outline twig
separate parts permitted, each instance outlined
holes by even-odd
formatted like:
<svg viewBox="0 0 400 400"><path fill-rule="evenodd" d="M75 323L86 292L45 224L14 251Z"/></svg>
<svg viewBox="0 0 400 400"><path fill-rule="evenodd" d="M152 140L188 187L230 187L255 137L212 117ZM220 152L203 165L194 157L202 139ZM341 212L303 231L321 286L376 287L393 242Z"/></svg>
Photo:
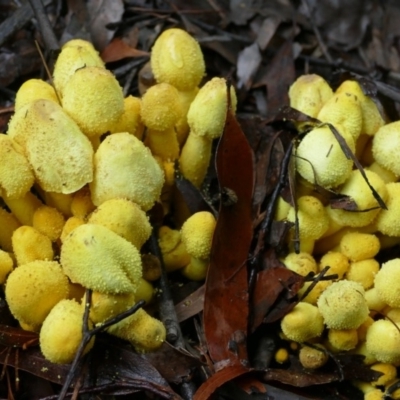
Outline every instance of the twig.
<svg viewBox="0 0 400 400"><path fill-rule="evenodd" d="M104 330L110 326L133 314L146 303L143 299L128 310L108 320L102 324L90 330L89 327L89 316L92 293L93 292L87 288L85 296L85 309L83 317L82 338L74 359L71 365L69 372L57 400L63 400L65 397L75 375L78 363L81 359L84 350L94 335Z"/></svg>

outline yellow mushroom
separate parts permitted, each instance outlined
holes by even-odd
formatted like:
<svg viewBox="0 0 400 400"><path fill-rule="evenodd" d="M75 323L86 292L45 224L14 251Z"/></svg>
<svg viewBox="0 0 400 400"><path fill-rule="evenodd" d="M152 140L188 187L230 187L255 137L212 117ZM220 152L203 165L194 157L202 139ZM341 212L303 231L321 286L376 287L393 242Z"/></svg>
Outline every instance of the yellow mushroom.
<svg viewBox="0 0 400 400"><path fill-rule="evenodd" d="M375 276L374 283L377 293L380 299L388 305L392 307L400 307L400 294L398 284L400 277L400 258L394 258L382 264L381 268Z"/></svg>
<svg viewBox="0 0 400 400"><path fill-rule="evenodd" d="M21 225L19 221L15 218L15 216L5 210L4 208L0 207L0 227L1 225L0 234L0 248L8 252L12 252L12 236L14 231Z"/></svg>
<svg viewBox="0 0 400 400"><path fill-rule="evenodd" d="M346 279L357 282L361 283L364 289L366 290L372 287L374 283L374 279L376 274L379 270L379 263L375 259L371 258L372 259L366 259L351 263L348 271L346 275Z"/></svg>
<svg viewBox="0 0 400 400"><path fill-rule="evenodd" d="M51 241L55 241L60 238L64 225L65 221L63 216L61 212L54 208L44 205L36 209L33 216L32 226L41 233L49 237Z"/></svg>
<svg viewBox="0 0 400 400"><path fill-rule="evenodd" d="M286 267L291 270L303 276L307 276L311 272L315 274L318 272L318 267L314 257L310 254L302 252L298 254L291 252L282 260Z"/></svg>
<svg viewBox="0 0 400 400"><path fill-rule="evenodd" d="M61 364L72 363L82 339L83 321L83 311L79 303L73 300L64 299L54 306L44 321L40 333L40 348L45 358L53 363ZM94 341L94 336L85 347L83 354L85 354L93 347Z"/></svg>
<svg viewBox="0 0 400 400"><path fill-rule="evenodd" d="M357 329L328 329L328 342L332 349L337 352L340 351L348 351L353 349L357 346L358 342L358 334Z"/></svg>
<svg viewBox="0 0 400 400"><path fill-rule="evenodd" d="M18 265L22 265L37 260L53 260L54 254L51 239L34 228L30 226L21 226L15 230L12 236L12 241L13 251Z"/></svg>
<svg viewBox="0 0 400 400"><path fill-rule="evenodd" d="M104 226L92 224L85 224L77 227L64 239L61 251L60 261L64 271L73 283L79 283L85 287L96 291L115 294L122 293L134 293L138 287L139 281L142 275L140 252L129 242Z"/></svg>
<svg viewBox="0 0 400 400"><path fill-rule="evenodd" d="M75 39L64 44L60 53L57 58L54 68L53 80L56 88L60 96L63 96L64 89L68 81L69 81L76 71L86 67L97 67L104 68L104 64L91 43L83 40Z"/></svg>
<svg viewBox="0 0 400 400"><path fill-rule="evenodd" d="M39 327L42 323L52 308L61 300L66 298L68 294L68 280L57 261L48 261L38 260L22 265L12 271L8 277L5 290L6 300L13 315L18 320L35 327Z"/></svg>
<svg viewBox="0 0 400 400"><path fill-rule="evenodd" d="M176 160L179 155L179 145L174 126L183 115L183 111L177 89L171 85L166 83L161 83L150 87L144 95L142 99L141 117L147 129L145 143L151 150L153 155L158 156L164 160Z"/></svg>
<svg viewBox="0 0 400 400"><path fill-rule="evenodd" d="M150 352L155 350L160 347L165 340L166 336L166 331L162 322L148 314L145 310L139 309L132 315L113 325L107 329L108 333L129 341L135 348L139 352Z"/></svg>
<svg viewBox="0 0 400 400"><path fill-rule="evenodd" d="M371 370L383 373L380 377L375 380L371 382L373 386L384 386L395 379L397 376L397 370L395 366L391 364L387 363L376 363L371 366Z"/></svg>
<svg viewBox="0 0 400 400"><path fill-rule="evenodd" d="M223 131L225 123L227 110L227 87L225 79L221 78L213 78L202 87L191 104L187 115L187 119L190 129L189 135L182 149L179 161L180 169L184 177L193 183L196 187L200 187L204 179L210 162L211 154L212 140L220 137ZM237 99L232 86L230 92L232 107L232 111L235 112Z"/></svg>
<svg viewBox="0 0 400 400"><path fill-rule="evenodd" d="M400 237L400 222L398 217L400 210L400 183L387 183L386 187L388 195L386 200L387 210L381 210L374 222L378 230L382 233L389 236L394 237Z"/></svg>
<svg viewBox="0 0 400 400"><path fill-rule="evenodd" d="M321 76L314 74L309 74L307 75L302 75L290 86L289 91L290 106L314 118L316 118L323 105L333 96L333 92L330 86Z"/></svg>
<svg viewBox="0 0 400 400"><path fill-rule="evenodd" d="M146 214L137 204L125 199L116 199L118 198L105 201L91 214L88 220L88 223L101 225L106 227L130 242L139 250L140 250L144 243L149 239L152 228Z"/></svg>
<svg viewBox="0 0 400 400"><path fill-rule="evenodd" d="M5 251L0 249L0 284L4 284L6 280L8 275L13 269L14 262L11 256L8 252Z"/></svg>
<svg viewBox="0 0 400 400"><path fill-rule="evenodd" d="M15 105L14 109L16 111L26 104L32 101L40 99L46 99L54 102L59 104L59 100L53 87L48 83L40 79L29 79L22 84L18 90L16 96L15 101Z"/></svg>
<svg viewBox="0 0 400 400"><path fill-rule="evenodd" d="M379 240L376 235L372 234L356 232L347 232L342 238L340 242L340 251L346 256L353 262L369 259L373 258L380 250L380 244Z"/></svg>
<svg viewBox="0 0 400 400"><path fill-rule="evenodd" d="M93 151L91 144L75 123L58 104L48 100L37 100L27 104L18 110L10 122L8 134L16 140L23 147L28 160L32 168L37 182L44 191L68 194L77 190L93 179L93 167L92 163Z"/></svg>
<svg viewBox="0 0 400 400"><path fill-rule="evenodd" d="M317 307L308 303L300 302L291 311L282 318L281 323L281 330L288 339L298 342L304 342L314 338L318 337L322 334L324 327L323 318Z"/></svg>
<svg viewBox="0 0 400 400"><path fill-rule="evenodd" d="M86 220L90 213L94 211L96 207L93 203L91 198L91 194L88 186L85 186L73 194L72 200L70 205L70 209L73 216L77 217L83 220Z"/></svg>
<svg viewBox="0 0 400 400"><path fill-rule="evenodd" d="M205 73L205 65L202 53L199 45L195 39L186 32L180 29L172 28L164 31L157 39L152 49L151 58L151 68L156 79L159 83L163 82L168 83L183 91L192 89L198 86Z"/></svg>
<svg viewBox="0 0 400 400"><path fill-rule="evenodd" d="M31 168L27 159L23 153L22 149L12 138L7 135L0 134L0 157L1 161L0 166L0 192L3 191L8 198L19 198L24 196L29 191L33 184L35 179Z"/></svg>
<svg viewBox="0 0 400 400"><path fill-rule="evenodd" d="M352 160L347 158L338 141L328 126L324 126L315 128L305 135L296 151L296 169L300 175L310 183L315 183L323 187L328 189L336 187L345 182L348 177L350 176L353 164ZM354 140L351 135L347 134L346 130L341 127L337 126L339 132L346 142L353 154L355 150Z"/></svg>
<svg viewBox="0 0 400 400"><path fill-rule="evenodd" d="M150 150L144 146L142 142L135 137L127 133L118 133L109 136L101 143L94 157L94 178L90 185L93 203L98 206L107 200L114 198L125 198L137 204L145 211L149 210L159 198L164 181L163 171L151 154Z"/></svg>
<svg viewBox="0 0 400 400"><path fill-rule="evenodd" d="M181 229L181 239L188 253L191 257L190 264L181 269L183 274L190 279L195 280L203 280L206 276L213 236L216 225L215 217L210 212L202 211L194 214L186 220Z"/></svg>
<svg viewBox="0 0 400 400"><path fill-rule="evenodd" d="M85 221L82 219L74 216L69 218L68 218L65 223L62 231L60 237L61 242L63 243L70 232L79 226L85 224Z"/></svg>
<svg viewBox="0 0 400 400"><path fill-rule="evenodd" d="M317 369L325 365L329 358L329 357L324 347L320 344L316 344L314 348L306 345L302 346L299 353L299 360L303 367L309 369Z"/></svg>
<svg viewBox="0 0 400 400"><path fill-rule="evenodd" d="M342 280L331 284L320 296L317 303L319 309L328 328L337 329L356 329L368 318L369 310L366 302L362 285L356 282Z"/></svg>
<svg viewBox="0 0 400 400"><path fill-rule="evenodd" d="M32 193L29 191L22 197L16 199L14 198L10 198L3 193L2 199L3 197L4 202L11 211L13 215L21 224L28 225L32 225L33 221L33 216L36 209L43 205L41 201Z"/></svg>
<svg viewBox="0 0 400 400"><path fill-rule="evenodd" d="M346 255L341 252L329 251L321 257L319 265L319 270L321 271L327 267L329 267L325 275L330 275L337 274L339 279L342 279L349 269L350 265L349 259Z"/></svg>

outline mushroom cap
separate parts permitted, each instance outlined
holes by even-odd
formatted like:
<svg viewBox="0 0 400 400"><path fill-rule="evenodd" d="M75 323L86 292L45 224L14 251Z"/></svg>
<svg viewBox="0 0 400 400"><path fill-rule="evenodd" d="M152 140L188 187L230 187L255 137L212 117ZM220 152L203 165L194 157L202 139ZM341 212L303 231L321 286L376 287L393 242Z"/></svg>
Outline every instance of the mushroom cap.
<svg viewBox="0 0 400 400"><path fill-rule="evenodd" d="M332 188L344 183L351 173L353 164L352 160L347 158L340 145L331 130L328 126L323 126L314 129L307 133L300 143L296 151L296 168L299 174L310 183L316 183L325 188ZM347 134L345 130L338 127L339 132L345 140L353 154L355 150L354 140L351 135Z"/></svg>
<svg viewBox="0 0 400 400"><path fill-rule="evenodd" d="M22 148L8 135L0 134L0 157L1 161L0 166L0 190L2 189L9 198L19 198L25 195L29 191L33 184L35 179L33 172L29 163L23 152Z"/></svg>
<svg viewBox="0 0 400 400"><path fill-rule="evenodd" d="M322 256L320 260L319 266L319 270L321 271L328 266L329 268L326 274L327 275L337 274L339 279L342 279L347 272L349 268L350 264L348 257L344 254L340 252L333 251L329 251Z"/></svg>
<svg viewBox="0 0 400 400"><path fill-rule="evenodd" d="M202 136L210 140L220 137L223 131L225 124L227 109L227 81L223 78L215 77L206 83L199 91L191 104L187 115L187 119L191 134ZM232 85L230 91L232 111L235 113L237 101L236 94Z"/></svg>
<svg viewBox="0 0 400 400"><path fill-rule="evenodd" d="M166 330L162 322L148 314L144 309L138 309L134 314L113 325L107 329L107 332L123 339L130 341L138 352L146 352L153 351L160 347L165 340L166 336Z"/></svg>
<svg viewBox="0 0 400 400"><path fill-rule="evenodd" d="M335 222L343 226L362 227L371 223L381 210L378 203L369 187L361 174L359 170L353 170L347 180L339 191L339 193L351 197L356 203L358 207L358 210L366 210L372 208L376 208L372 210L363 212L347 211L343 209L331 209L330 216ZM371 171L365 170L365 173L370 183L383 200L386 201L388 194L385 182L375 173Z"/></svg>
<svg viewBox="0 0 400 400"><path fill-rule="evenodd" d="M94 211L96 207L93 203L91 198L91 194L88 186L85 186L73 194L72 200L70 206L70 210L73 216L86 220L89 214Z"/></svg>
<svg viewBox="0 0 400 400"><path fill-rule="evenodd" d="M400 212L400 183L396 182L386 184L386 187L388 195L386 200L387 210L381 210L374 222L376 224L376 228L382 233L389 236L400 237L400 220L398 216Z"/></svg>
<svg viewBox="0 0 400 400"><path fill-rule="evenodd" d="M377 131L373 138L372 145L372 153L375 161L399 177L400 173L400 162L397 150L400 145L400 121L397 121L390 123L383 126Z"/></svg>
<svg viewBox="0 0 400 400"><path fill-rule="evenodd" d="M124 99L122 90L118 82L112 73L104 68L96 67L86 67L76 71L65 86L63 93L62 104L65 111L78 125L84 134L90 137L97 136L112 130L114 125L121 117L124 111Z"/></svg>
<svg viewBox="0 0 400 400"><path fill-rule="evenodd" d="M20 266L12 271L8 277L5 290L6 300L13 315L17 319L29 325L40 326L52 308L61 300L66 298L68 294L68 280L57 261L45 261L41 260L31 262Z"/></svg>
<svg viewBox="0 0 400 400"><path fill-rule="evenodd" d="M85 287L103 293L109 293L113 294L124 293L135 293L142 275L141 259L139 251L129 242L104 226L92 224L85 224L77 227L65 238L61 250L60 262L65 273L73 283L79 283Z"/></svg>
<svg viewBox="0 0 400 400"><path fill-rule="evenodd" d="M56 89L62 97L66 85L76 71L86 67L95 67L104 68L104 63L101 59L98 53L89 42L82 40L75 40L70 41L63 45L62 50L58 56L54 68L53 79Z"/></svg>
<svg viewBox="0 0 400 400"><path fill-rule="evenodd" d="M320 344L316 344L315 347L310 347L306 345L301 348L299 352L299 360L304 368L312 369L316 369L321 367L328 361L329 357L324 347Z"/></svg>
<svg viewBox="0 0 400 400"><path fill-rule="evenodd" d="M40 99L46 99L54 102L59 104L58 98L54 89L50 84L40 79L29 79L22 84L18 90L16 96L15 101L15 105L14 110L16 111L24 105L32 101Z"/></svg>
<svg viewBox="0 0 400 400"><path fill-rule="evenodd" d="M46 359L54 363L63 364L72 362L82 340L83 320L83 310L77 301L65 299L57 303L52 309L44 321L40 333L40 348ZM94 341L94 336L85 347L84 355L93 347Z"/></svg>
<svg viewBox="0 0 400 400"><path fill-rule="evenodd" d="M374 279L376 274L379 270L379 263L373 258L369 259L366 259L354 262L351 263L348 271L346 275L346 279L353 281L359 282L363 287L366 290L372 287L374 283Z"/></svg>
<svg viewBox="0 0 400 400"><path fill-rule="evenodd" d="M366 339L366 343L367 351L371 353L375 357L377 361L397 365L400 363L400 337L399 326L388 320L380 320L376 321L368 328Z"/></svg>
<svg viewBox="0 0 400 400"><path fill-rule="evenodd" d="M361 133L366 134L370 136L374 135L380 127L384 125L385 122L382 117L377 106L371 97L365 95L360 85L357 81L351 80L346 80L337 88L335 93L341 93L343 92L352 94L356 96L359 100L360 105L362 114L362 122Z"/></svg>
<svg viewBox="0 0 400 400"><path fill-rule="evenodd" d="M323 318L317 307L309 303L299 302L289 313L285 315L281 321L281 328L285 336L289 339L298 342L304 342L319 336L322 334L324 327Z"/></svg>
<svg viewBox="0 0 400 400"><path fill-rule="evenodd" d="M346 256L353 262L369 259L373 258L380 250L380 244L379 240L376 235L372 234L357 232L347 232L342 238L340 242L340 251Z"/></svg>
<svg viewBox="0 0 400 400"><path fill-rule="evenodd" d="M320 200L313 196L301 196L297 201L298 211L297 215L299 222L300 239L319 239L329 227L329 220L324 207ZM295 222L295 211L293 207L291 207L287 216L287 220L291 222Z"/></svg>
<svg viewBox="0 0 400 400"><path fill-rule="evenodd" d="M215 217L210 212L204 211L200 211L189 217L184 223L181 228L181 239L185 246L188 253L194 258L207 259L210 254L213 236L216 225Z"/></svg>
<svg viewBox="0 0 400 400"><path fill-rule="evenodd" d="M322 107L317 117L320 121L330 123L337 127L337 125L342 126L353 138L355 142L361 133L362 123L362 113L359 99L356 95L346 92L342 92L340 93L335 93Z"/></svg>
<svg viewBox="0 0 400 400"><path fill-rule="evenodd" d="M167 273L184 267L190 263L191 256L188 253L185 246L181 240L181 234L179 230L172 229L167 226L160 226L158 233L158 241L162 255L163 260Z"/></svg>
<svg viewBox="0 0 400 400"><path fill-rule="evenodd" d="M283 260L283 262L287 268L303 276L307 276L310 272L317 273L318 271L318 267L314 257L310 254L303 252L298 253L290 252Z"/></svg>
<svg viewBox="0 0 400 400"><path fill-rule="evenodd" d="M358 342L358 334L356 329L328 329L328 343L332 346L335 351L348 351L353 349L357 346Z"/></svg>
<svg viewBox="0 0 400 400"><path fill-rule="evenodd" d="M22 265L37 260L53 260L54 254L51 239L47 236L36 229L30 226L23 225L14 231L12 237L12 241L13 251L18 265Z"/></svg>
<svg viewBox="0 0 400 400"><path fill-rule="evenodd" d="M159 83L149 88L142 98L141 117L145 125L152 130L163 131L173 128L176 123L183 115L183 111L181 102L178 91L175 87L167 83Z"/></svg>
<svg viewBox="0 0 400 400"><path fill-rule="evenodd" d="M20 108L14 115L9 125L8 134L22 146L39 185L44 191L62 193L66 194L74 192L93 179L93 168L92 164L93 150L89 140L82 133L77 125L64 111L58 104L48 100L36 100Z"/></svg>
<svg viewBox="0 0 400 400"><path fill-rule="evenodd" d="M90 307L90 317L91 321L95 324L102 323L111 318L125 311L134 306L135 302L135 295L132 293L116 294L102 293L95 291L92 295ZM86 299L84 296L82 303L82 307L83 309L86 303Z"/></svg>
<svg viewBox="0 0 400 400"><path fill-rule="evenodd" d="M141 118L141 99L130 95L124 98L124 109L123 113L119 119L115 123L111 129L111 133L127 132L135 136L141 141L144 129L143 122Z"/></svg>
<svg viewBox="0 0 400 400"><path fill-rule="evenodd" d="M377 386L385 386L390 383L394 381L394 380L397 376L397 370L395 366L389 363L377 363L371 366L371 370L383 373L380 377L375 380L371 381L372 385Z"/></svg>
<svg viewBox="0 0 400 400"><path fill-rule="evenodd" d="M21 225L14 215L5 210L4 208L0 207L0 226L2 227L0 230L0 248L8 252L12 252L12 235L15 230Z"/></svg>
<svg viewBox="0 0 400 400"><path fill-rule="evenodd" d="M321 295L318 300L317 304L320 311L328 328L337 329L357 329L368 317L369 311L364 294L365 293L362 285L357 282L342 280L331 284Z"/></svg>
<svg viewBox="0 0 400 400"><path fill-rule="evenodd" d="M4 284L8 275L13 269L13 265L14 263L12 258L10 254L7 252L0 249L0 284Z"/></svg>
<svg viewBox="0 0 400 400"><path fill-rule="evenodd" d="M151 68L158 83L165 82L174 86L179 90L189 90L199 85L201 80L205 74L205 63L201 49L197 41L185 31L177 28L172 28L164 31L156 40L151 53Z"/></svg>
<svg viewBox="0 0 400 400"><path fill-rule="evenodd" d="M125 198L137 204L145 211L149 210L159 198L164 181L164 175L162 169L152 155L149 149L139 140L135 137L126 133L118 133L109 136L101 143L94 157L94 178L90 185L93 203L98 206L107 200L114 198Z"/></svg>
<svg viewBox="0 0 400 400"><path fill-rule="evenodd" d="M136 204L126 199L119 199L115 198L106 201L99 206L89 217L88 222L92 224L98 224L106 227L130 242L139 250L148 239L150 237L152 228L145 212Z"/></svg>
<svg viewBox="0 0 400 400"><path fill-rule="evenodd" d="M289 92L290 106L314 118L316 118L321 108L333 95L333 91L325 79L318 75L314 74L301 75L289 88Z"/></svg>
<svg viewBox="0 0 400 400"><path fill-rule="evenodd" d="M43 234L50 238L53 242L60 238L63 227L64 227L65 221L62 213L55 208L44 205L36 209L33 215L33 227Z"/></svg>
<svg viewBox="0 0 400 400"><path fill-rule="evenodd" d="M400 288L399 284L400 280L400 258L396 258L386 262L382 264L381 268L375 276L374 284L379 298L387 304L392 307L400 307Z"/></svg>

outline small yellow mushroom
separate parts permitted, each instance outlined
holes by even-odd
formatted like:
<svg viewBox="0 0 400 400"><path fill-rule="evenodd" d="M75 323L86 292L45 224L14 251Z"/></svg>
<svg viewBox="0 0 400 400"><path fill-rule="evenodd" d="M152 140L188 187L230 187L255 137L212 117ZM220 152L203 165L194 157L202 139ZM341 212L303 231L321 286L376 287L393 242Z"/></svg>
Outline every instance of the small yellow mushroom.
<svg viewBox="0 0 400 400"><path fill-rule="evenodd" d="M122 90L113 74L109 71L100 67L85 67L76 71L66 84L63 91L62 106L65 111L78 125L84 134L88 137L92 137L99 136L113 129L114 125L121 117L124 111L124 99Z"/></svg>
<svg viewBox="0 0 400 400"><path fill-rule="evenodd" d="M13 269L13 265L14 263L12 258L9 253L0 249L0 284L4 284L6 280L8 275Z"/></svg>
<svg viewBox="0 0 400 400"><path fill-rule="evenodd" d="M132 315L113 325L107 329L108 333L129 341L135 348L139 352L150 352L155 350L160 347L165 340L166 336L166 331L164 326L161 321L151 316L144 309L139 309Z"/></svg>
<svg viewBox="0 0 400 400"><path fill-rule="evenodd" d="M139 252L135 246L109 229L101 225L89 224L85 224L77 227L64 239L61 251L60 261L64 271L73 283L79 283L85 287L96 291L115 294L122 293L134 293L139 285L139 281L142 275L141 262L141 258Z"/></svg>
<svg viewBox="0 0 400 400"><path fill-rule="evenodd" d="M190 279L197 280L201 280L205 278L209 261L213 236L216 225L215 217L210 212L202 211L194 214L186 220L181 229L181 239L188 253L191 257L190 264L183 268L182 273Z"/></svg>
<svg viewBox="0 0 400 400"><path fill-rule="evenodd" d="M357 329L328 329L328 343L336 352L341 351L348 351L353 349L357 346L358 342L358 334Z"/></svg>
<svg viewBox="0 0 400 400"><path fill-rule="evenodd" d="M171 85L164 83L160 83L149 88L142 99L141 115L143 122L148 129L146 135L145 143L151 150L153 155L158 156L164 160L176 160L179 155L179 145L174 127L178 120L183 117L183 111L177 89Z"/></svg>
<svg viewBox="0 0 400 400"><path fill-rule="evenodd" d="M381 232L386 235L394 237L400 237L400 222L398 217L400 210L400 183L390 183L386 184L388 195L386 200L387 210L381 210L377 217L375 221L376 228Z"/></svg>
<svg viewBox="0 0 400 400"><path fill-rule="evenodd" d="M30 226L21 226L14 231L12 238L13 251L18 265L22 265L37 260L53 260L54 254L51 239L34 228Z"/></svg>
<svg viewBox="0 0 400 400"><path fill-rule="evenodd" d="M281 330L288 339L298 342L304 342L314 338L318 337L322 334L324 327L323 318L317 307L308 303L300 302L289 313L285 315L281 321Z"/></svg>
<svg viewBox="0 0 400 400"><path fill-rule="evenodd" d="M311 272L315 274L318 272L318 267L314 257L310 254L302 252L298 254L291 252L282 260L286 267L291 270L303 276L307 276Z"/></svg>
<svg viewBox="0 0 400 400"><path fill-rule="evenodd" d="M319 344L316 344L315 347L316 348L305 345L300 349L299 356L299 360L303 367L309 369L317 369L325 365L329 358L328 354L323 346Z"/></svg>
<svg viewBox="0 0 400 400"><path fill-rule="evenodd" d="M196 40L183 30L175 28L171 28L164 31L157 39L152 49L151 58L151 68L158 83L165 82L174 86L179 90L190 90L198 86L205 73L205 65L202 53L199 45Z"/></svg>
<svg viewBox="0 0 400 400"><path fill-rule="evenodd" d="M102 203L90 216L87 223L103 225L130 242L139 250L140 250L144 243L149 239L152 228L146 214L137 204L125 199L111 199Z"/></svg>
<svg viewBox="0 0 400 400"><path fill-rule="evenodd" d="M274 358L277 363L282 364L286 363L289 359L289 353L287 349L285 348L279 348L275 353Z"/></svg>
<svg viewBox="0 0 400 400"><path fill-rule="evenodd" d="M293 83L289 89L290 106L314 118L316 118L321 108L333 95L333 91L329 85L321 76L314 74L309 74L307 75L302 75Z"/></svg>
<svg viewBox="0 0 400 400"><path fill-rule="evenodd" d="M64 274L58 262L41 260L31 262L20 266L12 271L8 277L5 290L6 300L12 313L16 319L34 327L39 327L42 323L52 308L61 300L66 298L68 294L68 279Z"/></svg>
<svg viewBox="0 0 400 400"><path fill-rule="evenodd" d="M0 248L8 252L12 252L12 238L13 232L22 225L19 222L15 217L15 216L5 210L4 208L0 207L0 227L1 225L0 234Z"/></svg>
<svg viewBox="0 0 400 400"><path fill-rule="evenodd" d="M384 386L395 379L397 376L397 370L395 366L391 364L387 363L377 363L370 366L373 371L381 372L382 374L379 378L371 382L373 386Z"/></svg>
<svg viewBox="0 0 400 400"><path fill-rule="evenodd" d="M10 198L3 193L2 199L3 197L4 202L11 211L13 215L21 224L28 225L32 225L33 221L33 216L36 209L43 205L41 201L32 193L29 191L22 197L16 199Z"/></svg>
<svg viewBox="0 0 400 400"><path fill-rule="evenodd" d="M211 154L212 140L221 136L225 124L227 109L227 87L225 79L221 78L213 78L202 87L191 104L187 115L187 119L190 129L189 135L182 149L181 154L179 159L180 169L184 177L193 183L196 187L200 187L204 179L210 162ZM235 112L236 106L236 95L232 86L230 92L232 107L232 111Z"/></svg>
<svg viewBox="0 0 400 400"><path fill-rule="evenodd" d="M0 194L2 189L3 191L8 198L19 198L24 196L29 191L33 184L35 179L31 168L27 159L23 153L22 149L12 138L7 135L0 134L0 157L1 161L0 166Z"/></svg>
<svg viewBox="0 0 400 400"><path fill-rule="evenodd" d="M62 231L60 237L61 242L63 243L68 235L72 231L79 226L85 224L85 221L82 219L74 216L69 218L68 218L65 223Z"/></svg>
<svg viewBox="0 0 400 400"><path fill-rule="evenodd" d="M363 287L359 283L350 281L342 280L331 284L320 296L317 303L319 309L328 328L337 329L356 329L368 318L369 310L365 299Z"/></svg>
<svg viewBox="0 0 400 400"><path fill-rule="evenodd" d="M372 259L367 259L351 263L348 271L346 274L346 279L353 281L359 282L363 287L366 290L372 287L374 283L374 279L376 274L379 270L379 263L375 259L371 258Z"/></svg>
<svg viewBox="0 0 400 400"><path fill-rule="evenodd" d="M151 154L150 150L139 140L134 136L127 133L117 133L107 137L100 145L94 157L94 178L90 185L93 203L98 206L107 200L115 198L125 198L137 204L145 211L149 210L159 198L164 181L163 172L157 162Z"/></svg>
<svg viewBox="0 0 400 400"><path fill-rule="evenodd" d="M40 333L40 348L45 358L54 363L61 364L72 363L82 339L83 319L83 310L77 301L65 299L56 304L52 309L44 321ZM94 336L85 347L83 354L85 354L93 347L94 341Z"/></svg>
<svg viewBox="0 0 400 400"><path fill-rule="evenodd" d="M46 99L54 102L59 104L59 100L53 87L48 83L40 79L29 79L22 84L18 90L16 96L15 101L15 105L14 109L16 111L26 104L32 101L40 99Z"/></svg>
<svg viewBox="0 0 400 400"><path fill-rule="evenodd" d="M325 275L330 275L337 274L339 279L342 279L349 269L350 263L348 257L344 254L340 252L330 251L323 255L320 260L319 267L320 272L327 267L329 267Z"/></svg>
<svg viewBox="0 0 400 400"><path fill-rule="evenodd" d="M394 258L382 264L381 268L375 276L374 282L375 288L380 299L388 305L392 307L400 307L400 292L398 287L398 283L400 278L400 258Z"/></svg>
<svg viewBox="0 0 400 400"><path fill-rule="evenodd" d="M356 232L347 232L342 238L340 242L340 251L346 256L353 262L369 259L373 258L379 252L380 248L380 244L379 240L376 235L372 234Z"/></svg>
<svg viewBox="0 0 400 400"><path fill-rule="evenodd" d="M44 205L35 210L33 217L32 226L36 229L41 233L49 237L51 241L55 241L60 238L65 222L63 215L55 208Z"/></svg>
<svg viewBox="0 0 400 400"><path fill-rule="evenodd" d="M88 186L85 186L73 194L72 200L70 206L71 211L72 215L81 219L86 220L90 213L94 211L96 207L93 203L91 198L91 194Z"/></svg>

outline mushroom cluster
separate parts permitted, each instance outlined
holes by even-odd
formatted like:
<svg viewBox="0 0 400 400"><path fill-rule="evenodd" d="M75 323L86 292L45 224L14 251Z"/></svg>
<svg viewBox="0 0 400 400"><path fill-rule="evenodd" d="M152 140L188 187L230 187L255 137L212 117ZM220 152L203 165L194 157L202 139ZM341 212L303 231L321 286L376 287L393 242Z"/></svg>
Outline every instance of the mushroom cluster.
<svg viewBox="0 0 400 400"><path fill-rule="evenodd" d="M397 380L396 367L400 366L400 259L396 258L380 264L375 258L379 251L400 243L400 166L398 154L400 139L400 122L386 123L373 99L365 95L359 83L354 80L344 81L334 92L322 77L315 75L301 76L290 88L289 95L292 107L320 121L303 136L294 154L298 178L297 185L296 209L281 197L276 206L275 219L299 224L298 239L292 227L288 240L288 254L281 260L288 268L303 276L314 276L315 283L307 279L299 293L299 303L281 321L282 338L300 343L299 359L305 368L316 369L326 363L328 352L348 351L365 356L364 362L373 369L388 374L389 378L372 382L367 389L359 382L364 389L382 398L386 387ZM351 209L332 207L329 197L333 194L347 197L352 204ZM348 154L351 150L364 169L365 175L356 167ZM300 240L300 254L294 251L293 239ZM333 278L325 280L319 278L322 271ZM334 134L332 125L341 138Z"/></svg>
<svg viewBox="0 0 400 400"><path fill-rule="evenodd" d="M216 221L210 212L188 213L186 209L179 211L179 205L173 207L175 167L198 188L202 184L209 164L212 141L222 134L228 102L226 81L221 78L214 78L199 88L205 73L203 56L197 41L181 29L170 29L160 34L152 50L150 64L157 82L139 97L124 97L122 89L114 76L105 66L98 53L90 43L82 40L71 40L64 45L55 65L53 78L54 86L38 79L27 80L20 88L16 97L15 111L6 133L0 135L0 282L4 284L6 300L12 313L23 329L39 332L41 349L45 357L54 363L68 363L72 361L82 338L83 313L86 304L85 289L91 289L90 324L100 324L132 307L139 300L151 301L155 292L152 282L160 278L159 265L144 246L153 230L147 213L159 202L173 224L162 226L157 234L167 271L180 269L186 278L198 280L205 279ZM138 352L156 350L166 338L164 325L143 308L132 315L107 329L109 333L130 341ZM235 91L231 89L230 95L233 109L236 103ZM93 346L93 341L86 346L86 352Z"/></svg>

